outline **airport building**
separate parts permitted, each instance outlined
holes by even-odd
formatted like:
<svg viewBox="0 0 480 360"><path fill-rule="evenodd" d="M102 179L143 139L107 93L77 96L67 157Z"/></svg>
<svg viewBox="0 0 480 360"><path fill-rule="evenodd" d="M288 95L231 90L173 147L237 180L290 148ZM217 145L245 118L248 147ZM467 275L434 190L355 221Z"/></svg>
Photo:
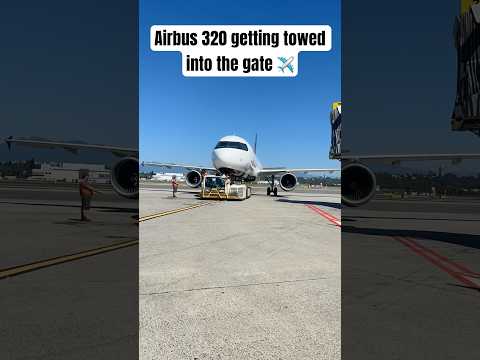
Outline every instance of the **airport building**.
<svg viewBox="0 0 480 360"><path fill-rule="evenodd" d="M52 162L44 162L42 163L35 163L30 179L35 180L57 182L78 183L79 177L79 171L87 170L89 174L89 181L93 183L108 184L110 183L110 170L103 164L88 164L74 163Z"/></svg>
<svg viewBox="0 0 480 360"><path fill-rule="evenodd" d="M176 180L180 182L184 182L185 180L185 175L182 173L156 173L152 176L151 180L158 181L171 181L174 175L175 177L176 175Z"/></svg>

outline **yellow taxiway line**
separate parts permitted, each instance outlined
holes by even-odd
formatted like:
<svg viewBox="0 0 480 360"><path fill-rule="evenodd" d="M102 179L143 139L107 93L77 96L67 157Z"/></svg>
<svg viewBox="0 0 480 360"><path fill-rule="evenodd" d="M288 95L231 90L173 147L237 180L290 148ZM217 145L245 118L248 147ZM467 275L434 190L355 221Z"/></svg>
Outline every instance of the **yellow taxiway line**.
<svg viewBox="0 0 480 360"><path fill-rule="evenodd" d="M91 256L139 244L139 240L131 240L106 246L104 246L76 253L55 257L34 262L22 265L20 265L4 269L0 269L0 279L2 279L24 273L59 264L80 259Z"/></svg>
<svg viewBox="0 0 480 360"><path fill-rule="evenodd" d="M118 243L87 250L75 253L51 258L3 269L0 269L0 279L6 278L47 267L67 262L76 260L95 255L139 244L137 239ZM207 205L209 203L203 203L197 204L182 208L175 209L154 214L153 214L139 218L138 222L142 222L164 216L169 215Z"/></svg>
<svg viewBox="0 0 480 360"><path fill-rule="evenodd" d="M165 216L192 209L203 206L208 205L208 204L209 203L205 202L203 203L197 204L181 208L165 211L158 213L147 215L139 218L138 222L140 223L141 222L154 219L156 218Z"/></svg>

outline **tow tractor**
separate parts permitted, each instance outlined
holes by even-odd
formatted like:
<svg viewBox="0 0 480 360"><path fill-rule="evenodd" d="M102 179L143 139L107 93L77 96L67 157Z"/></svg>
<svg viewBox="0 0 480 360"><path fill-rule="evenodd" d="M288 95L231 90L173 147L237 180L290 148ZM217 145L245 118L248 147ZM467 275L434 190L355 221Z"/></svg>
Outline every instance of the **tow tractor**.
<svg viewBox="0 0 480 360"><path fill-rule="evenodd" d="M232 182L229 189L227 194L225 187L225 177L217 175L205 175L202 180L201 187L200 198L203 199L234 200L244 200L250 198L251 194L251 187L246 185L245 183Z"/></svg>

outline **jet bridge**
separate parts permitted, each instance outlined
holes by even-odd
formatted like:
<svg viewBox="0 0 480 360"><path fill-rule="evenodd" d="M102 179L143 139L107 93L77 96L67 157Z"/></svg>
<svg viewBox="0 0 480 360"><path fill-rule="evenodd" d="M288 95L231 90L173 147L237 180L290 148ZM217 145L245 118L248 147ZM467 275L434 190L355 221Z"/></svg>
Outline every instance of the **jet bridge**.
<svg viewBox="0 0 480 360"><path fill-rule="evenodd" d="M470 131L480 136L480 79L478 73L478 69L480 65L480 5L477 1L467 0L461 0L460 15L456 16L454 27L454 42L457 52L457 86L453 112L451 118L451 129L455 131Z"/></svg>
<svg viewBox="0 0 480 360"><path fill-rule="evenodd" d="M330 113L331 129L331 144L329 156L332 159L341 159L341 102L339 101L332 104L332 109Z"/></svg>

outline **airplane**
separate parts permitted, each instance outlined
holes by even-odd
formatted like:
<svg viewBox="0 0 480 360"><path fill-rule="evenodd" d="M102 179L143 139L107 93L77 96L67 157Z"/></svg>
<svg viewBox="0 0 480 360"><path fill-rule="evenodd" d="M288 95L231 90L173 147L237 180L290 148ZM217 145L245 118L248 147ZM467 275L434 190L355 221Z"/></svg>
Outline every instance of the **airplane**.
<svg viewBox="0 0 480 360"><path fill-rule="evenodd" d="M138 149L106 145L78 143L55 141L39 138L15 138L12 136L4 139L10 151L13 143L22 146L51 149L60 148L73 153L77 154L79 150L93 150L110 152L115 156L120 158L113 166L111 172L111 183L114 190L117 194L125 198L134 199L138 198L139 192L138 177L138 165L139 167L138 156L139 152Z"/></svg>
<svg viewBox="0 0 480 360"><path fill-rule="evenodd" d="M374 160L390 163L396 165L403 161L450 160L457 164L465 159L480 159L480 153L442 154L397 154L383 155L371 154L359 155L351 154L341 149L341 102L334 102L330 115L332 130L332 141L330 153L330 158L343 161L341 169L302 168L263 168L256 155L256 138L254 148L243 138L232 135L221 138L212 153L212 159L213 167L152 162L142 162L146 165L168 167L179 167L190 170L186 176L186 184L191 187L197 187L201 185L203 171L209 171L233 176L234 178L252 181L266 176L270 177L267 195L277 196L278 192L275 177L280 176L278 183L283 190L290 191L294 189L298 182L294 173L323 172L331 172L341 171L342 192L341 199L343 205L350 207L360 206L369 202L376 193L376 177L373 171L361 161ZM14 144L45 148L61 148L74 153L83 149L109 151L121 159L114 164L111 173L111 180L114 190L120 195L127 198L138 198L138 187L139 153L138 149L102 145L73 143L31 138L15 138L11 136L5 140L9 148Z"/></svg>
<svg viewBox="0 0 480 360"><path fill-rule="evenodd" d="M278 183L281 188L285 191L290 191L294 190L298 183L295 173L326 172L330 173L340 171L340 169L321 168L264 168L257 157L256 150L257 138L253 147L243 138L235 135L229 135L221 138L216 145L212 152L212 161L213 167L157 162L142 162L142 165L164 167L170 168L177 167L189 170L185 177L187 185L193 188L197 188L201 185L202 177L202 172L207 171L230 176L237 180L254 181L260 178L269 177L269 185L267 189L267 195L278 196L278 189L276 185L275 177L280 176Z"/></svg>
<svg viewBox="0 0 480 360"><path fill-rule="evenodd" d="M450 160L454 164L459 164L462 160L475 159L480 159L480 153L438 154L392 154L388 155L374 154L349 154L349 152L341 149L341 118L342 120L341 101L333 102L330 113L330 117L332 130L331 140L330 158L333 159L341 160L342 164L341 174L342 178L342 204L351 207L355 207L363 205L367 203L372 199L376 192L376 177L373 171L362 162L366 161L377 161L394 165L398 165L403 161Z"/></svg>
<svg viewBox="0 0 480 360"><path fill-rule="evenodd" d="M295 58L292 56L288 58L288 59L284 57L280 57L278 58L282 63L282 65L277 67L282 71L283 74L285 68L287 68L293 73L294 70L292 65L291 64Z"/></svg>

